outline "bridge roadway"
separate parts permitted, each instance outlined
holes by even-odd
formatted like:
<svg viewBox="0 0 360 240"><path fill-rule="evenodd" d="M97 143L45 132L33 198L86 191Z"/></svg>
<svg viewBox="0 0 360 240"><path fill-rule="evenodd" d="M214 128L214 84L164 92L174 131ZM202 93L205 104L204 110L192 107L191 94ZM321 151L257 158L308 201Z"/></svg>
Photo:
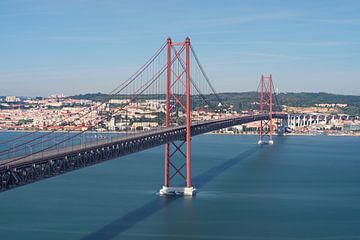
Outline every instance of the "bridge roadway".
<svg viewBox="0 0 360 240"><path fill-rule="evenodd" d="M0 191L5 191L20 186L68 172L108 160L151 148L167 143L184 139L186 133L185 126L179 126L177 127L163 128L159 130L125 137L118 137L105 141L96 142L85 145L78 145L50 151L36 153L32 155L28 156L13 158L0 161ZM221 129L233 126L261 120L269 120L269 114L258 114L256 115L249 115L223 119L193 123L191 126L191 135L194 136ZM286 119L288 114L282 113L274 113L272 118L282 119Z"/></svg>

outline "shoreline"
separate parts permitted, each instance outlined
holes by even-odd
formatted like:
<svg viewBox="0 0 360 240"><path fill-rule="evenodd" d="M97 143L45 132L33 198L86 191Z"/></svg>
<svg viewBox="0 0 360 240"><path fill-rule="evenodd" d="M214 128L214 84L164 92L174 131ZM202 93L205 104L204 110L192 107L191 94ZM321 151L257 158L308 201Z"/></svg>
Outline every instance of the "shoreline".
<svg viewBox="0 0 360 240"><path fill-rule="evenodd" d="M342 133L336 134L323 134L305 133L287 133L289 134L285 134L285 136L327 136L332 137L334 136L339 137L343 136L352 137L360 137L360 134L340 134ZM210 132L204 134L221 135L243 135L256 136L260 134L255 133L219 133ZM274 134L274 136L278 136L278 134Z"/></svg>
<svg viewBox="0 0 360 240"><path fill-rule="evenodd" d="M339 133L329 134L306 133L288 133L284 135L287 136L327 136L331 137L335 136L337 137L341 136L352 137L360 137L360 134ZM23 130L10 130L2 129L4 130L0 130L0 133L29 133L33 132L44 133L54 132L63 133L65 132L70 133L79 133L83 131L62 131L64 130L57 131L53 131L43 130L39 131ZM148 131L128 132L106 131L87 131L84 133L95 134L134 134L142 132L146 132ZM232 133L228 132L224 133L214 132L209 132L204 134L215 135L244 135L255 136L260 134L252 132L246 133ZM274 134L275 137L279 134Z"/></svg>
<svg viewBox="0 0 360 240"><path fill-rule="evenodd" d="M62 130L56 131L42 130L38 131L26 130L0 130L0 133L30 133L34 132L43 133L55 132L62 133L66 132L67 133L80 133L84 131L66 131ZM117 134L121 133L126 134L134 134L139 132L126 132L108 131L87 131L83 133L96 133L113 134Z"/></svg>

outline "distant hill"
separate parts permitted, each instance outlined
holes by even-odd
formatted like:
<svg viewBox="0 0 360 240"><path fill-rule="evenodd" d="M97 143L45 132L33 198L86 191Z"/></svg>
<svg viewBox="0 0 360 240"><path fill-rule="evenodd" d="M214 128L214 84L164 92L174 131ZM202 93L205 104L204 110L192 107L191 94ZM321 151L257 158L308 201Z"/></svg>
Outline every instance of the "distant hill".
<svg viewBox="0 0 360 240"><path fill-rule="evenodd" d="M326 103L330 103L346 104L349 106L342 109L343 113L354 115L360 115L360 96L350 95L345 95L326 93L323 92L317 93L299 92L301 93L279 93L276 97L280 105L284 105L298 107L308 107L316 105L314 104ZM233 105L235 110L241 110L250 108L250 102L254 101L258 101L258 92L226 92L224 93L219 93L220 98L224 100L224 103ZM90 93L88 94L83 94L70 97L71 98L82 99L86 99L98 101L101 101L109 97L108 95L103 93ZM207 95L207 98L216 103L216 99L214 95ZM122 95L118 95L111 98L125 98L126 96Z"/></svg>
<svg viewBox="0 0 360 240"><path fill-rule="evenodd" d="M347 107L341 109L342 113L353 115L360 115L360 96L348 95L344 95L325 93L319 92L321 93L279 93L278 98L280 103L290 106L303 106L301 107L313 106L320 103L330 103L347 104Z"/></svg>
<svg viewBox="0 0 360 240"><path fill-rule="evenodd" d="M73 96L69 96L68 98L77 99L84 99L96 101L103 101L105 99L109 97L109 95L107 94L102 93L98 92L99 93L93 93L81 94ZM118 96L114 96L114 98L119 98Z"/></svg>
<svg viewBox="0 0 360 240"><path fill-rule="evenodd" d="M351 105L360 106L360 96L348 95L344 95L325 93L322 92L318 93L306 93L303 92L299 93L282 93L278 94L278 96L279 100L283 103L289 103L286 105L297 106L311 106L315 104L322 103L338 103Z"/></svg>

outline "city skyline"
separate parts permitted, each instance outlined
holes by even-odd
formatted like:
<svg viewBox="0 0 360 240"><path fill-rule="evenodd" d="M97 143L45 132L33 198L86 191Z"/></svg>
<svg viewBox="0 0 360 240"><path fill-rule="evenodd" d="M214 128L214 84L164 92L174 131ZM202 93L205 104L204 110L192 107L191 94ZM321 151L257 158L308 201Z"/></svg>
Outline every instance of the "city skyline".
<svg viewBox="0 0 360 240"><path fill-rule="evenodd" d="M0 29L1 42L0 71L1 95L34 96L47 96L54 93L63 93L67 95L94 92L106 93L125 80L170 36L176 41L189 36L201 59L204 66L216 89L220 92L232 92L255 91L260 74L273 74L280 92L326 92L356 95L360 95L359 67L360 45L360 20L357 13L360 9L360 4L356 1L305 1L298 3L283 1L226 1L221 3L201 1L159 1L155 2L135 1L38 1L28 0L26 1L4 1L0 3Z"/></svg>

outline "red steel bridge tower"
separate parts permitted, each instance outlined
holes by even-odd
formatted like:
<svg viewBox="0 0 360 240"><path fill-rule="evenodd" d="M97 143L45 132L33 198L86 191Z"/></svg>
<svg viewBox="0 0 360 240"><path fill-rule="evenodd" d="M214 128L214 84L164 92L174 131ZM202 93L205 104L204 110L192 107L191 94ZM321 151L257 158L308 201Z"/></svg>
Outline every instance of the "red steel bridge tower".
<svg viewBox="0 0 360 240"><path fill-rule="evenodd" d="M190 195L194 195L196 190L191 183L191 110L190 101L191 95L190 91L191 87L190 70L190 38L187 37L184 42L172 42L171 38L167 38L167 52L166 87L166 117L165 123L167 128L171 127L174 124L185 124L186 128L183 138L179 141L165 144L165 157L164 180L164 185L160 191L160 195L172 195L177 194ZM173 187L170 180L179 175L186 182L185 187L181 186ZM175 157L179 155L183 162L176 162Z"/></svg>
<svg viewBox="0 0 360 240"><path fill-rule="evenodd" d="M264 143L271 144L275 143L273 141L273 85L272 76L271 74L268 78L261 74L260 85L259 83L260 97L260 114L269 114L269 120L262 120L261 119L259 128L260 130L260 138L258 142L258 144L262 144Z"/></svg>

